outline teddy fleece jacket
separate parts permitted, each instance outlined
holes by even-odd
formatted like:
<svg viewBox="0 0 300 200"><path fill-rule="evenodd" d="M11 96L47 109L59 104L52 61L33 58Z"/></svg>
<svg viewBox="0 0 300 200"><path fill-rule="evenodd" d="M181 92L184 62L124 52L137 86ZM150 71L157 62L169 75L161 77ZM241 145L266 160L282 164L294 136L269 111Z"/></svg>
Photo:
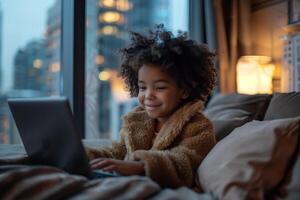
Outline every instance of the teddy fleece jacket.
<svg viewBox="0 0 300 200"><path fill-rule="evenodd" d="M123 126L120 132L120 141L113 143L111 147L99 149L86 149L90 160L100 157L112 158L117 159L135 161L140 161L144 162L145 170L145 174L162 186L175 188L182 186L197 188L197 182L195 178L196 169L207 154L216 142L211 122L202 114L203 102L198 101L188 103L183 106L173 113L171 117L165 122L158 133L155 133L155 120L149 117L145 110L141 107L136 108L123 117Z"/></svg>

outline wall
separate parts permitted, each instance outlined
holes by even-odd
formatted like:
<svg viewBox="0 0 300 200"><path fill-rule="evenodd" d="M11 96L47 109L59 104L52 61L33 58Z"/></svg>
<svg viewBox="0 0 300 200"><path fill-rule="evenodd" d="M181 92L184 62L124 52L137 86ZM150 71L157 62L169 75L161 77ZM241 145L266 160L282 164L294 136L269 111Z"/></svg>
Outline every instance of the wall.
<svg viewBox="0 0 300 200"><path fill-rule="evenodd" d="M287 24L288 20L288 16L287 1L279 1L271 0L269 1L252 1L251 22L251 26L252 34L251 32L252 49L252 53L258 55L263 55L272 57L276 66L275 74L273 82L273 92L281 92L280 85L281 63L283 47L283 42L282 38L285 33L283 29Z"/></svg>

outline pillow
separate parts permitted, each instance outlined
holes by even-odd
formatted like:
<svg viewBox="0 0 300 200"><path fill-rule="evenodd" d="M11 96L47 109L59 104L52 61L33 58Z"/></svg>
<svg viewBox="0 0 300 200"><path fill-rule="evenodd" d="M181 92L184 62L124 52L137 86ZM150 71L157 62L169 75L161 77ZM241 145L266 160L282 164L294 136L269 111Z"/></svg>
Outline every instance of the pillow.
<svg viewBox="0 0 300 200"><path fill-rule="evenodd" d="M217 119L212 121L214 133L215 133L216 140L219 141L221 140L232 132L236 127L240 127L241 126L250 120L248 119L250 118L229 118L227 119Z"/></svg>
<svg viewBox="0 0 300 200"><path fill-rule="evenodd" d="M273 95L265 94L261 94L251 95L234 93L228 94L223 94L219 93L215 95L214 95L210 101L208 103L206 109L209 109L214 108L217 106L221 106L227 108L236 108L241 110L245 110L251 113L255 113L257 112L257 108L263 108L263 106L267 106L266 104L270 103L268 102L272 96Z"/></svg>
<svg viewBox="0 0 300 200"><path fill-rule="evenodd" d="M210 151L197 170L199 180L205 192L213 193L219 199L264 199L264 195L270 191L281 182L284 176L290 159L294 153L297 145L297 139L299 135L299 128L300 118L291 118L269 121L252 121L247 123L241 127L237 128L228 136L222 140Z"/></svg>
<svg viewBox="0 0 300 200"><path fill-rule="evenodd" d="M231 93L233 94L218 94L214 96L208 104L204 111L204 115L210 119L213 125L215 134L217 141L228 135L233 129L242 125L251 120L256 119L261 120L263 117L268 104L271 97L271 95L257 94L259 95L250 95Z"/></svg>
<svg viewBox="0 0 300 200"><path fill-rule="evenodd" d="M284 118L290 118L300 116L300 92L291 92L289 93L278 93L274 94L268 107L265 115L264 120L268 120Z"/></svg>

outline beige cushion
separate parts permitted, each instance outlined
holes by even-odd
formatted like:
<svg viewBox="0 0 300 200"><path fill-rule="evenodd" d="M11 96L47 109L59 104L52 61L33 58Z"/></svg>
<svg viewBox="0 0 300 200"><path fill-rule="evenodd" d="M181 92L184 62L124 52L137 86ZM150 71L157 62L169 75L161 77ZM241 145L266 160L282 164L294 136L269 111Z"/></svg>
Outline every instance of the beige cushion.
<svg viewBox="0 0 300 200"><path fill-rule="evenodd" d="M226 136L234 129L254 119L261 120L263 117L268 104L271 97L271 95L257 94L259 95L250 95L231 93L233 94L218 94L214 96L208 104L205 110L204 109L204 114L211 120L214 128L214 132L217 140L218 141L222 139Z"/></svg>
<svg viewBox="0 0 300 200"><path fill-rule="evenodd" d="M270 121L252 121L247 123L241 127L237 128L228 136L219 142L210 152L200 165L197 171L199 180L205 192L210 192L220 199L263 199L265 194L279 184L283 179L288 163L296 148L299 129L300 118L290 118Z"/></svg>

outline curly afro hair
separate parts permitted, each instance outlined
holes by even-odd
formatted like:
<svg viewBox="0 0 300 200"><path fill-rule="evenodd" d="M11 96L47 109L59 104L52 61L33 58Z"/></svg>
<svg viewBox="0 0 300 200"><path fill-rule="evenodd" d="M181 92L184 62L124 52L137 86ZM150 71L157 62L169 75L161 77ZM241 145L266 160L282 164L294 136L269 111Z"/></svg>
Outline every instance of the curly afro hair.
<svg viewBox="0 0 300 200"><path fill-rule="evenodd" d="M206 101L207 98L210 94L216 82L216 71L214 67L214 63L215 53L211 52L205 44L198 44L194 41L188 38L186 32L178 31L177 38L170 32L165 30L163 24L156 26L154 30L151 31L148 37L135 32L131 32L131 42L127 48L120 49L122 60L120 68L120 75L125 80L126 88L129 91L132 98L138 96L139 89L138 84L138 72L143 64L151 64L158 65L162 71L168 73L173 78L180 88L188 92L189 96L187 101L200 100Z"/></svg>

